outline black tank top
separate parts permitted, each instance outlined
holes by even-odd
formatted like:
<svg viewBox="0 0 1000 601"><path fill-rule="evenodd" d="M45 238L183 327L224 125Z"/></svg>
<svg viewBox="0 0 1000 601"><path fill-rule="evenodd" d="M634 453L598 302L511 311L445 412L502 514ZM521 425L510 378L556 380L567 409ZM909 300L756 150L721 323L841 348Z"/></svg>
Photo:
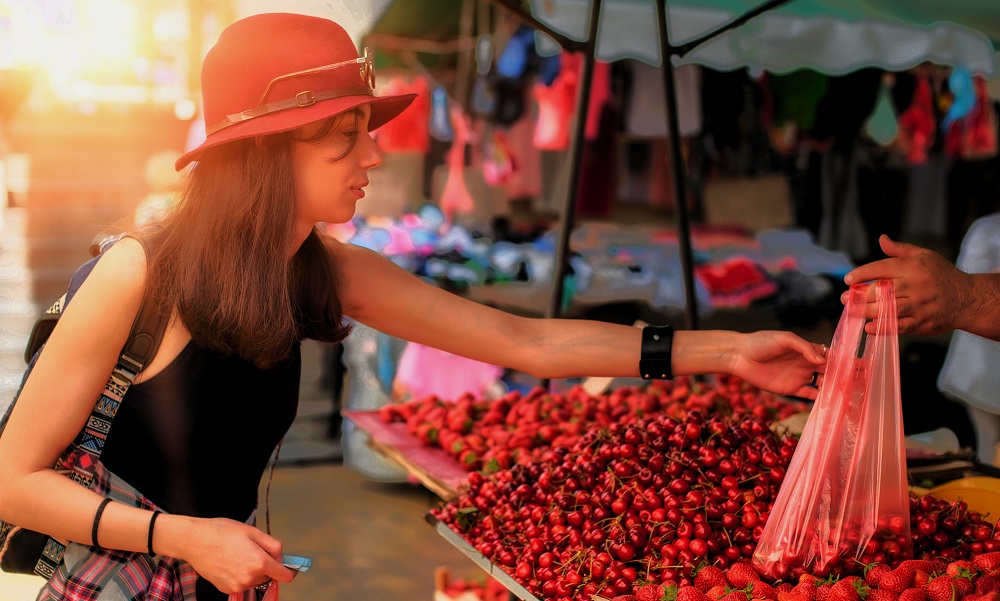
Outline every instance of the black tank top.
<svg viewBox="0 0 1000 601"><path fill-rule="evenodd" d="M291 425L297 409L301 364L300 345L296 344L289 359L275 367L263 371L243 359L223 356L189 342L179 355L158 374L131 387L117 412L101 457L103 464L168 513L208 518L223 517L245 522L255 509L260 481L272 452ZM224 601L228 598L201 577L196 584L198 601Z"/></svg>
<svg viewBox="0 0 1000 601"><path fill-rule="evenodd" d="M301 364L300 347L297 343L289 360L265 371L240 358L224 356L189 342L177 357L158 374L129 388L111 427L101 459L105 466L167 512L198 517L225 517L244 522L255 509L260 480L272 452L293 421L297 407Z"/></svg>

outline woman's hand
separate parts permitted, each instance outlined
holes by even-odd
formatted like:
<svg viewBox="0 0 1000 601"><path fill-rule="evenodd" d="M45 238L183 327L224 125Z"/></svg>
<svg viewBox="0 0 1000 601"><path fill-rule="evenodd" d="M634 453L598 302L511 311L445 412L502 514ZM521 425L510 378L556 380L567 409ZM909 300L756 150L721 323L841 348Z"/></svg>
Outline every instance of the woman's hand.
<svg viewBox="0 0 1000 601"><path fill-rule="evenodd" d="M816 399L818 391L814 373L824 374L826 366L826 346L811 343L789 332L771 331L762 331L743 335L737 341L732 373L757 387L778 394L792 395L809 399Z"/></svg>
<svg viewBox="0 0 1000 601"><path fill-rule="evenodd" d="M164 535L177 534L180 527L180 537L173 540L182 541L183 547L174 555L171 548L158 546L154 540L154 549L167 555L177 557L188 562L198 574L209 581L225 594L239 593L274 580L288 584L297 575L297 571L284 567L281 563L283 543L252 526L225 518L203 519L163 516L162 520L173 525L170 529L164 528ZM161 533L158 520L156 533L158 540Z"/></svg>

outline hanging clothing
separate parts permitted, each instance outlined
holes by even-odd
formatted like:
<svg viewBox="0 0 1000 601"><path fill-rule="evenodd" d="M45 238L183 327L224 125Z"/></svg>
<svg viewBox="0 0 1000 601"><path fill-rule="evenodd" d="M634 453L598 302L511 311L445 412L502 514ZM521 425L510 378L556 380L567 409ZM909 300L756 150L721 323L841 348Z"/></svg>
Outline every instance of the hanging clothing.
<svg viewBox="0 0 1000 601"><path fill-rule="evenodd" d="M936 127L931 87L926 77L919 76L914 78L914 87L912 99L909 105L900 115L898 120L900 129L900 134L907 150L906 159L910 165L919 165L925 163L928 158L928 152L934 143Z"/></svg>
<svg viewBox="0 0 1000 601"><path fill-rule="evenodd" d="M384 86L381 93L385 95L417 94L412 104L397 117L379 128L376 133L380 148L386 152L408 152L427 153L430 144L429 139L430 106L427 81L423 78L418 77L409 82L395 75Z"/></svg>
<svg viewBox="0 0 1000 601"><path fill-rule="evenodd" d="M629 132L640 136L657 137L664 136L668 133L664 84L662 69L639 61L630 61L631 75L631 84L626 103L626 127ZM701 68L697 65L682 65L675 68L675 91L677 98L677 107L679 131L682 138L698 135L702 130L703 125L701 83Z"/></svg>
<svg viewBox="0 0 1000 601"><path fill-rule="evenodd" d="M611 63L595 61L593 70L589 101L585 136L587 140L597 140L602 134L602 127L603 111L605 107L613 103L611 80Z"/></svg>
<svg viewBox="0 0 1000 601"><path fill-rule="evenodd" d="M561 68L552 85L547 86L540 82L534 85L533 93L538 109L534 139L535 146L540 150L549 150L558 151L568 149L570 141L570 125L575 109L581 59L579 54L564 52L560 55Z"/></svg>
<svg viewBox="0 0 1000 601"><path fill-rule="evenodd" d="M990 98L986 79L978 75L974 79L976 102L971 111L963 117L954 121L945 135L945 152L950 156L968 160L984 160L996 157L998 153L997 130L997 116Z"/></svg>
<svg viewBox="0 0 1000 601"><path fill-rule="evenodd" d="M815 124L816 112L821 100L827 93L830 80L829 76L809 69L803 69L785 74L767 74L766 84L773 98L773 125L780 126L789 121L795 122L800 130L807 131L811 130Z"/></svg>

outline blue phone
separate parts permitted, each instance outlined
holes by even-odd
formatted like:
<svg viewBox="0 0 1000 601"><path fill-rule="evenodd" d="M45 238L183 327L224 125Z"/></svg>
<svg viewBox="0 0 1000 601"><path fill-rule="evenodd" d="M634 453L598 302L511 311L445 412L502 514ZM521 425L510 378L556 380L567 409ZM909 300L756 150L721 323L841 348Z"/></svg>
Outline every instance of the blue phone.
<svg viewBox="0 0 1000 601"><path fill-rule="evenodd" d="M283 555L282 562L281 562L284 566L304 573L310 569L312 562L310 558L292 555Z"/></svg>

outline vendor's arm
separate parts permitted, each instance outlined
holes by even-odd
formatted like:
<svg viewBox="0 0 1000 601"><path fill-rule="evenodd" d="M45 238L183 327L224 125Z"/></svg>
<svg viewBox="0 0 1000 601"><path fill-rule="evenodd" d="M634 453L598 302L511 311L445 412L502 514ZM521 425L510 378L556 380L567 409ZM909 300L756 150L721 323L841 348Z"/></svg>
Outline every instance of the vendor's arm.
<svg viewBox="0 0 1000 601"><path fill-rule="evenodd" d="M504 366L545 378L563 378L577 376L638 376L642 332L634 327L584 320L536 319L517 316L476 303L426 283L373 252L353 245L329 242L341 272L341 300L345 314L387 334L488 363ZM787 332L761 332L749 334L721 331L677 331L673 339L672 368L674 375L733 373L763 388L781 393L814 397L814 389L802 389L812 378L812 371L823 371L822 348Z"/></svg>
<svg viewBox="0 0 1000 601"><path fill-rule="evenodd" d="M858 267L846 275L845 282L850 285L878 279L892 279L894 284L900 333L935 334L960 329L995 340L1000 340L1000 273L970 274L962 272L938 253L912 245L894 241L883 235L880 239L880 245L889 258L877 261ZM866 317L874 319L878 316L873 287L870 287ZM869 333L875 333L874 322L867 325ZM847 302L845 293L841 302Z"/></svg>
<svg viewBox="0 0 1000 601"><path fill-rule="evenodd" d="M82 429L119 356L141 302L145 277L145 258L140 244L127 238L105 253L79 290L57 324L24 387L0 441L0 519L65 540L91 545L94 517L102 497L50 469ZM265 580L264 575L287 582L293 575L272 558L281 554L281 543L252 527L229 520L204 520L164 514L155 523L154 549L157 553L188 560L197 570L223 590L237 593ZM112 502L101 516L98 538L103 548L145 552L151 512Z"/></svg>

